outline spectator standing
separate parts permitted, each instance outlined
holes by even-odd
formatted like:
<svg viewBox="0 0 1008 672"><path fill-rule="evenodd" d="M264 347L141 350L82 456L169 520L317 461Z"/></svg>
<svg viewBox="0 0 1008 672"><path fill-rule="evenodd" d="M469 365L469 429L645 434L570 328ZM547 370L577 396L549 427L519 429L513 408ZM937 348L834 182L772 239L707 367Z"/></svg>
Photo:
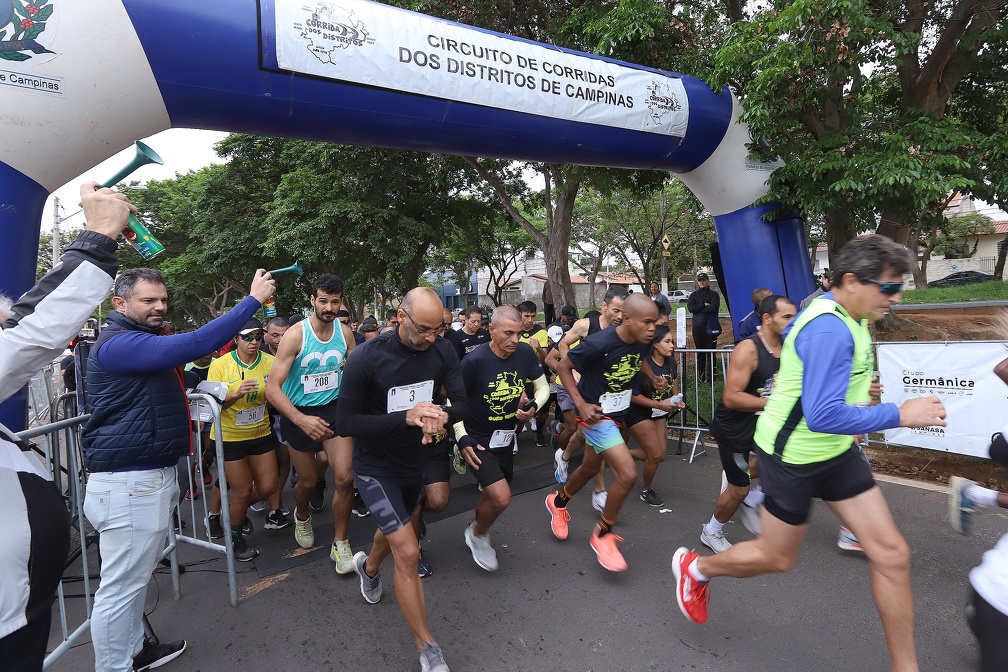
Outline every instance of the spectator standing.
<svg viewBox="0 0 1008 672"><path fill-rule="evenodd" d="M664 309L666 315L671 313L671 307L668 299L660 290L660 285L656 282L650 282L650 297L659 307L659 309Z"/></svg>
<svg viewBox="0 0 1008 672"><path fill-rule="evenodd" d="M743 340L755 334L760 329L761 323L761 319L758 309L762 300L773 293L767 287L758 287L751 292L751 298L755 308L739 321L738 327L734 332L734 341L736 345Z"/></svg>
<svg viewBox="0 0 1008 672"><path fill-rule="evenodd" d="M720 326L718 322L718 315L720 307L720 295L709 286L709 276L701 271L696 278L697 289L691 293L687 301L687 309L692 315L692 334L695 346L698 350L714 350L717 346L717 336L720 332ZM708 381L712 373L712 358L710 353L702 353L697 355L698 378L702 381ZM712 333L714 325L718 333Z"/></svg>
<svg viewBox="0 0 1008 672"><path fill-rule="evenodd" d="M235 308L191 333L163 336L164 317L168 303L164 277L157 269L135 268L122 273L115 283L113 302L117 310L108 315L108 324L96 341L89 356L86 411L92 415L81 430L85 465L90 470L84 513L99 535L101 564L99 589L96 594L90 623L97 671L122 672L159 665L178 656L185 649L185 640L156 645L144 639L142 616L147 586L165 542L170 516L179 497L174 465L191 450L189 407L181 381L181 366L228 342L275 291L275 283L265 271L257 270L249 294Z"/></svg>
<svg viewBox="0 0 1008 672"><path fill-rule="evenodd" d="M556 319L555 306L552 293L552 288L549 280L547 277L542 291L541 298L544 308L544 324L548 325L553 323Z"/></svg>
<svg viewBox="0 0 1008 672"><path fill-rule="evenodd" d="M51 623L51 608L65 565L70 539L70 525L62 495L51 481L51 477L4 425L0 425L0 507L5 512L0 522L0 578L0 657L4 669L41 672L48 642ZM115 255L116 239L134 208L123 195L89 182L80 186L81 199L87 227L67 249L56 266L14 304L4 301L0 306L0 402L15 394L40 369L62 351L110 290L119 263Z"/></svg>
<svg viewBox="0 0 1008 672"><path fill-rule="evenodd" d="M799 306L799 311L804 310L816 298L831 290L833 275L831 270L826 268L818 278L818 286L816 290L802 300Z"/></svg>

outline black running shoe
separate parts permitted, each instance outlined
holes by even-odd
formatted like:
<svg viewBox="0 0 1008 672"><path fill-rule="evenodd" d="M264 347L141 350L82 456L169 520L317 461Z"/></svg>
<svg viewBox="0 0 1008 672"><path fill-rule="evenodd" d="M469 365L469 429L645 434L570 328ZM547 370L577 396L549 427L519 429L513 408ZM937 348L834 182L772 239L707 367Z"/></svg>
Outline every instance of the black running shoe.
<svg viewBox="0 0 1008 672"><path fill-rule="evenodd" d="M367 506L364 502L359 493L355 489L352 510L353 514L358 517L363 518L370 516L371 514Z"/></svg>
<svg viewBox="0 0 1008 672"><path fill-rule="evenodd" d="M653 489L646 489L641 491L640 496L640 500L653 507L659 507L664 505L664 501L657 495Z"/></svg>
<svg viewBox="0 0 1008 672"><path fill-rule="evenodd" d="M277 509L277 510L270 512L267 516L264 528L268 530L276 530L283 529L290 526L291 522L289 517L285 515L281 509Z"/></svg>
<svg viewBox="0 0 1008 672"><path fill-rule="evenodd" d="M224 536L224 532L221 521L221 514L209 514L206 523L208 535L210 539L219 539Z"/></svg>
<svg viewBox="0 0 1008 672"><path fill-rule="evenodd" d="M251 520L247 516L242 525L242 535L250 535L254 532L254 528Z"/></svg>
<svg viewBox="0 0 1008 672"><path fill-rule="evenodd" d="M238 537L233 540L233 544L232 546L234 559L239 562L249 562L259 555L259 551L256 549L249 546L243 537Z"/></svg>
<svg viewBox="0 0 1008 672"><path fill-rule="evenodd" d="M145 639L143 649L133 659L133 672L144 672L161 666L178 657L186 648L186 640L179 640L166 644L154 644Z"/></svg>
<svg viewBox="0 0 1008 672"><path fill-rule="evenodd" d="M422 578L429 576L433 573L431 568L427 562L424 556L422 548L420 550L418 560L418 576Z"/></svg>
<svg viewBox="0 0 1008 672"><path fill-rule="evenodd" d="M324 496L327 489L327 485L325 479L323 478L317 481L314 491L310 498L309 503L311 509L316 512L321 511L324 505Z"/></svg>

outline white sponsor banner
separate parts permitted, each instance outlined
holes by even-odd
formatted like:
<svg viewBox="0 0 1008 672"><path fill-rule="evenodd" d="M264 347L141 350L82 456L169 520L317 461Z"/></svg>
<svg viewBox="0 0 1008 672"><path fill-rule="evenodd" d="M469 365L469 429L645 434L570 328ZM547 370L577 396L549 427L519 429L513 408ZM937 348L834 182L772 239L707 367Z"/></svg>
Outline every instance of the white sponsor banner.
<svg viewBox="0 0 1008 672"><path fill-rule="evenodd" d="M561 119L680 137L685 135L689 113L685 89L681 80L484 32L404 10L362 0L322 1L276 0L276 59L282 69L336 80Z"/></svg>
<svg viewBox="0 0 1008 672"><path fill-rule="evenodd" d="M883 402L901 404L909 398L933 395L939 397L947 411L947 427L901 428L885 431L886 441L899 444L987 458L991 435L1000 430L1008 419L1008 386L992 372L995 365L1008 357L1008 345L1001 343L975 342L878 344L878 359L881 382L883 386Z"/></svg>

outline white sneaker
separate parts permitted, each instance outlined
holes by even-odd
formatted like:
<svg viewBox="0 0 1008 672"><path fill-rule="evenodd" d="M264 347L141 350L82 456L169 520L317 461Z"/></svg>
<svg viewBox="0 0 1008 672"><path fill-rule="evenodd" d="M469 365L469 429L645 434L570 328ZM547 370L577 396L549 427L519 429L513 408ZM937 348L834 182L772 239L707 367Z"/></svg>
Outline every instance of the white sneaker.
<svg viewBox="0 0 1008 672"><path fill-rule="evenodd" d="M592 497L592 505L597 511L602 512L604 511L607 501L607 491L604 490L599 492L593 490Z"/></svg>
<svg viewBox="0 0 1008 672"><path fill-rule="evenodd" d="M706 546L716 553L720 553L729 549L733 546L726 538L722 530L712 534L707 529L705 524L702 529L700 537L700 541Z"/></svg>
<svg viewBox="0 0 1008 672"><path fill-rule="evenodd" d="M336 572L342 575L348 574L354 571L353 564L353 554L348 540L339 540L334 542L331 548L330 558L334 561Z"/></svg>
<svg viewBox="0 0 1008 672"><path fill-rule="evenodd" d="M564 459L563 454L563 449L558 448L555 452L554 458L555 472L555 478L558 484L562 485L567 482L569 475L569 461Z"/></svg>
<svg viewBox="0 0 1008 672"><path fill-rule="evenodd" d="M740 520L745 527L749 531L754 535L759 536L761 529L761 525L759 509L748 505L743 502L739 507L737 511Z"/></svg>
<svg viewBox="0 0 1008 672"><path fill-rule="evenodd" d="M314 547L314 534L311 516L305 521L301 521L296 514L297 512L295 507L293 519L294 525L295 540L301 548L308 549Z"/></svg>
<svg viewBox="0 0 1008 672"><path fill-rule="evenodd" d="M249 508L252 511L256 513L261 513L268 510L267 509L268 504L265 499L252 504Z"/></svg>
<svg viewBox="0 0 1008 672"><path fill-rule="evenodd" d="M474 562L480 567L487 571L492 572L497 570L499 566L494 549L491 544L489 534L481 536L475 535L473 531L474 523L471 523L465 530L464 536L465 542L471 551Z"/></svg>

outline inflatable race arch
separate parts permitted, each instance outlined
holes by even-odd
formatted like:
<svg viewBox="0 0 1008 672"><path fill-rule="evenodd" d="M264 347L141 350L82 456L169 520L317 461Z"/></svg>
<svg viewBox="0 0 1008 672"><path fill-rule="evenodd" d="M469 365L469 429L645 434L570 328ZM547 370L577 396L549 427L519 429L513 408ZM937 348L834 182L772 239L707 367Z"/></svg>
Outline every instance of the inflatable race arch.
<svg viewBox="0 0 1008 672"><path fill-rule="evenodd" d="M749 158L747 128L737 122L741 108L727 87L717 93L699 79L536 43L363 0L4 0L0 0L0 231L4 252L0 270L0 291L15 297L33 285L42 208L50 192L141 138L172 127L234 131L400 149L535 161L671 171L680 177L714 216L728 301L739 316L749 311L751 289L760 284L799 300L814 289L801 219L760 220L773 207L752 205L767 192L766 179L776 166Z"/></svg>

